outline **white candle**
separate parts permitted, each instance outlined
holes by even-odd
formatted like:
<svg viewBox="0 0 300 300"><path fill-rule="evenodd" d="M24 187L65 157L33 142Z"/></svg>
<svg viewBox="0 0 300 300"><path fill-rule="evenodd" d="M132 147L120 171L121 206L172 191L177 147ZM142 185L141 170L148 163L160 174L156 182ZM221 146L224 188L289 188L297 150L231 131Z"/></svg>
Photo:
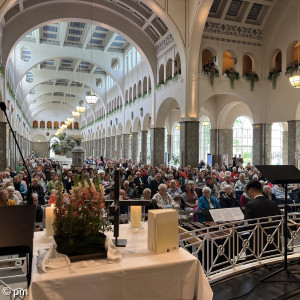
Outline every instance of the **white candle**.
<svg viewBox="0 0 300 300"><path fill-rule="evenodd" d="M142 226L142 207L140 206L131 206L130 209L131 210L130 213L131 213L130 218L131 228L134 229L140 229Z"/></svg>
<svg viewBox="0 0 300 300"><path fill-rule="evenodd" d="M46 210L46 236L53 236L54 234L54 230L53 226L54 220L54 206L52 203L51 207L47 207Z"/></svg>

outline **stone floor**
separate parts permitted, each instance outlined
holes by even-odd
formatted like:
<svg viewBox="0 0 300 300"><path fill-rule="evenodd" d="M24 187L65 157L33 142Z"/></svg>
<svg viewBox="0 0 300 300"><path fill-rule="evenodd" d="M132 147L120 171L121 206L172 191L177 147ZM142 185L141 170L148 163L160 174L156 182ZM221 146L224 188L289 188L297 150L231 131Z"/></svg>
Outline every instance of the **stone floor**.
<svg viewBox="0 0 300 300"><path fill-rule="evenodd" d="M267 280L266 282L260 283L259 280L278 269L278 267L274 265L275 266L265 267L245 273L236 277L227 279L221 282L212 285L214 296L213 300L232 300L236 299L243 300L269 300L274 299L278 300L289 299L295 300L300 298L300 284L298 285L292 278L288 276L286 272L282 272ZM292 264L289 268L300 281L300 260L293 265Z"/></svg>

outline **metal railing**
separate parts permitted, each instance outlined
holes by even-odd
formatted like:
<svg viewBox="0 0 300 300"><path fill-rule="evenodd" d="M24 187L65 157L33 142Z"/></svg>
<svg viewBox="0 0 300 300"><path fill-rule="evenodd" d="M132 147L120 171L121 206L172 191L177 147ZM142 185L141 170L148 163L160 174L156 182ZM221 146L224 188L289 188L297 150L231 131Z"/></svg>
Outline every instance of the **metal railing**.
<svg viewBox="0 0 300 300"><path fill-rule="evenodd" d="M284 219L282 215L271 217L225 223L209 227L205 227L198 223L191 223L188 229L195 228L193 231L180 226L179 241L180 246L191 253L200 260L204 271L208 279L212 280L217 278L221 278L225 271L241 269L240 267L253 266L261 264L266 260L275 259L283 259L284 252L283 237L283 231ZM299 236L300 226L300 213L290 213L288 216L289 222L288 226L289 232L289 238L288 247L289 255L300 255L300 240Z"/></svg>

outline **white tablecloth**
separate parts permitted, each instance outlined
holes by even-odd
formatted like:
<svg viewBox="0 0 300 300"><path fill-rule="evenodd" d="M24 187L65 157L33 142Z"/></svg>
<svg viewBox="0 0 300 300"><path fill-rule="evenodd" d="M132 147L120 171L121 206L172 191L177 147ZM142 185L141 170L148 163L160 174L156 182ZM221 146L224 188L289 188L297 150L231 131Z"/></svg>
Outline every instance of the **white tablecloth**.
<svg viewBox="0 0 300 300"><path fill-rule="evenodd" d="M34 239L34 253L32 279L28 299L33 300L58 300L62 299L69 300L92 300L96 299L119 300L156 300L161 299L165 300L212 299L212 291L198 259L183 249L163 254L157 255L147 249L147 226L139 232L132 232L127 225L120 225L120 238L127 238L127 248L120 248L123 259L118 263L111 263L105 259L76 262L67 267L45 273L37 269L36 264L37 250L47 248L53 239L44 238L44 232L36 232ZM112 232L107 235L112 236Z"/></svg>

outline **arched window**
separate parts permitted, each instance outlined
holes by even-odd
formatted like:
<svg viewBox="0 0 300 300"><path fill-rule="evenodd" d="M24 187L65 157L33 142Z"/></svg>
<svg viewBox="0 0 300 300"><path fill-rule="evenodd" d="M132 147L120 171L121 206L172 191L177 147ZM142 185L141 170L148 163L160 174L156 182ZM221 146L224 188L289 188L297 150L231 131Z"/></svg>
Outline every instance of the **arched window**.
<svg viewBox="0 0 300 300"><path fill-rule="evenodd" d="M171 58L167 61L166 70L166 79L171 79L172 77L172 60Z"/></svg>
<svg viewBox="0 0 300 300"><path fill-rule="evenodd" d="M172 158L175 160L180 159L180 124L177 122L175 122L172 129Z"/></svg>
<svg viewBox="0 0 300 300"><path fill-rule="evenodd" d="M150 164L151 160L151 133L150 128L147 133L147 164Z"/></svg>
<svg viewBox="0 0 300 300"><path fill-rule="evenodd" d="M253 133L252 120L249 118L245 116L240 116L234 121L233 128L233 155L237 154L237 157L240 153L244 161L244 165L246 165L249 161L252 165L252 157L253 137Z"/></svg>
<svg viewBox="0 0 300 300"><path fill-rule="evenodd" d="M58 129L59 127L59 123L60 122L56 121L54 123L54 129Z"/></svg>
<svg viewBox="0 0 300 300"><path fill-rule="evenodd" d="M38 128L38 122L39 121L35 120L33 122L33 128Z"/></svg>
<svg viewBox="0 0 300 300"><path fill-rule="evenodd" d="M207 162L207 154L211 153L210 152L210 136L211 124L209 119L207 116L203 116L200 120L199 135L199 160L204 160L202 161Z"/></svg>
<svg viewBox="0 0 300 300"><path fill-rule="evenodd" d="M79 129L79 127L78 122L74 122L74 129Z"/></svg>
<svg viewBox="0 0 300 300"><path fill-rule="evenodd" d="M40 128L45 128L45 121L40 121Z"/></svg>
<svg viewBox="0 0 300 300"><path fill-rule="evenodd" d="M202 70L203 72L204 68L212 66L213 68L214 64L214 56L210 50L206 49L205 48L202 52Z"/></svg>
<svg viewBox="0 0 300 300"><path fill-rule="evenodd" d="M145 76L143 80L143 94L146 94L147 92L147 77Z"/></svg>
<svg viewBox="0 0 300 300"><path fill-rule="evenodd" d="M52 130L52 123L53 122L49 121L47 123L47 128L51 128Z"/></svg>
<svg viewBox="0 0 300 300"><path fill-rule="evenodd" d="M226 69L229 69L234 68L234 64L235 60L230 52L226 51L223 54L223 70L222 74L224 74Z"/></svg>
<svg viewBox="0 0 300 300"><path fill-rule="evenodd" d="M243 75L245 75L245 74L253 71L252 60L252 59L249 55L245 54L243 57Z"/></svg>
<svg viewBox="0 0 300 300"><path fill-rule="evenodd" d="M177 53L175 57L175 74L181 74L181 62L179 53Z"/></svg>
<svg viewBox="0 0 300 300"><path fill-rule="evenodd" d="M283 143L283 129L281 123L273 123L272 126L272 140L271 147L272 145L271 152L272 151L271 155L272 161L271 160L272 165L281 165L282 163Z"/></svg>
<svg viewBox="0 0 300 300"><path fill-rule="evenodd" d="M159 68L159 83L164 82L164 66L162 63Z"/></svg>

